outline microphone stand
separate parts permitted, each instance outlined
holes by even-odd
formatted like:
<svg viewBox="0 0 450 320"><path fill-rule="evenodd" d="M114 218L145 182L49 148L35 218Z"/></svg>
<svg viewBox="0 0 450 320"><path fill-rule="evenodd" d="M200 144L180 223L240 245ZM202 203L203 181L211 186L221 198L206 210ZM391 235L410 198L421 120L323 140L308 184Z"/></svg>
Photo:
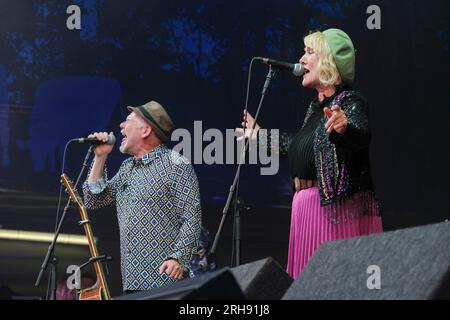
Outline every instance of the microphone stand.
<svg viewBox="0 0 450 320"><path fill-rule="evenodd" d="M222 218L212 246L207 256L208 266L210 266L210 270L215 269L215 254L218 244L229 209L233 197L235 197L235 231L234 235L235 237L234 241L236 258L236 266L240 265L241 252L240 247L241 228L240 223L240 207L241 205L238 200L236 188L238 186L241 168L249 145L249 142L252 136L257 123L257 120L268 88L272 79L275 76L276 72L271 65L263 87L258 108L254 118L254 123L251 129L249 139L245 139L245 131L244 134L244 142L237 170L232 184L230 188L228 197L224 208L222 212Z"/></svg>
<svg viewBox="0 0 450 320"><path fill-rule="evenodd" d="M63 213L59 222L52 241L48 248L48 250L40 269L35 285L37 287L39 286L42 279L43 275L46 270L49 263L51 263L50 278L50 284L47 290L46 300L56 300L57 278L57 271L58 257L54 255L55 247L56 243L67 212L69 208L71 201L70 196L65 207ZM83 163L82 168L79 174L73 189L77 189L76 188L81 177L84 171L87 166L87 163L92 154L94 147L95 146L91 145L87 153Z"/></svg>
<svg viewBox="0 0 450 320"><path fill-rule="evenodd" d="M234 220L233 241L234 247L233 245L234 259L232 258L231 266L237 266L241 265L241 213L247 211L251 210L251 207L246 206L242 198L243 197L238 197L238 192L239 180L238 178L234 199L233 201L234 205Z"/></svg>

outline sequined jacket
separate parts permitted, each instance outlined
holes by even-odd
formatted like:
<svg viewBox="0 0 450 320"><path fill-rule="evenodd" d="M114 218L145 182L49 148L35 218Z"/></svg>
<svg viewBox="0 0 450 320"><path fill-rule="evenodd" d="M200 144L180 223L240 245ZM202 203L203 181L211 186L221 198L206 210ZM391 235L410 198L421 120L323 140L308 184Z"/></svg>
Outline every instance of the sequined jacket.
<svg viewBox="0 0 450 320"><path fill-rule="evenodd" d="M352 212L358 215L378 215L378 203L375 197L370 169L369 148L371 136L369 126L367 102L358 92L351 90L345 90L336 96L329 106L339 105L346 115L348 120L346 132L341 135L334 131L330 135L326 130L325 126L327 119L325 115L319 122L314 134L314 154L321 205L325 206L332 221L339 222L340 217L336 216L338 207L352 202L359 209ZM280 134L280 154L287 154L293 135L287 134ZM304 127L313 113L312 103L307 112L303 125Z"/></svg>

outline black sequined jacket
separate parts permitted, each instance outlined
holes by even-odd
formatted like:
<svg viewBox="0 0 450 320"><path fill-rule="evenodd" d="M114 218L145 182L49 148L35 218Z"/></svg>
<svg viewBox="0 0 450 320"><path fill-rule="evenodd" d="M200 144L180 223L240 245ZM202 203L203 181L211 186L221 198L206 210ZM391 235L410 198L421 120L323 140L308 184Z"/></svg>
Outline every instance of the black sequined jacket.
<svg viewBox="0 0 450 320"><path fill-rule="evenodd" d="M349 210L354 215L379 215L378 203L374 193L370 167L369 146L371 137L368 118L368 109L366 101L358 92L351 90L345 90L338 94L332 101L329 106L339 105L348 118L348 125L345 133L341 135L334 131L330 135L325 128L327 118L324 114L315 131L314 144L314 154L321 205L325 207L331 221L339 222L342 217L336 216L340 205L351 206L356 210ZM286 154L294 135L281 133L279 137L280 154ZM312 103L306 115L303 126L305 126L313 112Z"/></svg>

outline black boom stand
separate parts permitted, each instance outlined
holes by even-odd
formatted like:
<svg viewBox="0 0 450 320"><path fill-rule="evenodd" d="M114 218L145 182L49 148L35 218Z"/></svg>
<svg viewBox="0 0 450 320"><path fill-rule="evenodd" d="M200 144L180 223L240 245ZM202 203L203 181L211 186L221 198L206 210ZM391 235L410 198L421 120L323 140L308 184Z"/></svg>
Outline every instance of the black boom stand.
<svg viewBox="0 0 450 320"><path fill-rule="evenodd" d="M70 205L71 201L70 196L64 209L63 213L55 231L55 233L52 241L48 248L48 250L40 269L35 285L37 287L39 286L42 279L43 275L46 270L49 263L51 264L51 268L49 274L50 283L47 289L47 293L46 300L56 300L57 276L57 271L58 257L54 255L55 246L63 224L65 217ZM75 183L74 188L75 190L83 173L92 154L94 147L95 146L91 145L88 151L84 160L82 168Z"/></svg>
<svg viewBox="0 0 450 320"><path fill-rule="evenodd" d="M245 132L244 135L244 143L242 148L239 162L235 177L229 191L229 194L224 208L222 212L222 218L212 246L208 254L208 263L210 270L215 269L215 254L225 221L228 214L230 205L233 199L235 203L234 210L234 218L235 224L233 244L234 244L234 255L235 253L234 261L236 266L240 265L241 259L241 248L240 250L241 232L240 218L242 207L242 202L237 195L237 189L242 165L244 162L249 143L257 123L257 120L268 88L272 79L277 71L270 66L263 88L258 108L254 118L254 122L250 132L249 139L245 140Z"/></svg>

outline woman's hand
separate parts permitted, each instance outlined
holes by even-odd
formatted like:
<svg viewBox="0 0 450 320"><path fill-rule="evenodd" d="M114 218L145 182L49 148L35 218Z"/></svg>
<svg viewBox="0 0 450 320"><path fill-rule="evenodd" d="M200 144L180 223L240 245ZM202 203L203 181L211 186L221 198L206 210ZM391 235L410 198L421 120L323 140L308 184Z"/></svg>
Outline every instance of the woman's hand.
<svg viewBox="0 0 450 320"><path fill-rule="evenodd" d="M241 137L245 136L245 139L248 139L250 136L251 130L255 122L254 118L247 112L247 115L244 110L243 122L242 123L243 128L236 128L235 131L236 132L240 133L241 136L238 138L238 142L244 138ZM261 128L256 122L256 125L252 135L251 140L256 140L258 132ZM245 130L245 134L244 134L244 130Z"/></svg>
<svg viewBox="0 0 450 320"><path fill-rule="evenodd" d="M332 133L334 131L333 130L340 134L344 134L347 130L348 120L346 115L338 105L336 105L331 108L331 110L328 108L324 108L324 112L328 119L327 123L325 125L326 128L328 133Z"/></svg>

